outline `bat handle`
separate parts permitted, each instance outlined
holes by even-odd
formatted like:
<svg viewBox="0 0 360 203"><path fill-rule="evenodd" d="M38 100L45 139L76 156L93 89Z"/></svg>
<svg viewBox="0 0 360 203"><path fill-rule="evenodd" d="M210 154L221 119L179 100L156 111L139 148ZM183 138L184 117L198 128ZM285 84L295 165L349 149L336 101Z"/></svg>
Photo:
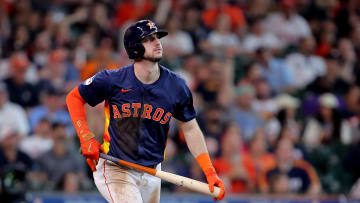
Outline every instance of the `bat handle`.
<svg viewBox="0 0 360 203"><path fill-rule="evenodd" d="M100 153L99 157L104 159L109 160L115 163L119 163L120 159L117 158L103 153Z"/></svg>

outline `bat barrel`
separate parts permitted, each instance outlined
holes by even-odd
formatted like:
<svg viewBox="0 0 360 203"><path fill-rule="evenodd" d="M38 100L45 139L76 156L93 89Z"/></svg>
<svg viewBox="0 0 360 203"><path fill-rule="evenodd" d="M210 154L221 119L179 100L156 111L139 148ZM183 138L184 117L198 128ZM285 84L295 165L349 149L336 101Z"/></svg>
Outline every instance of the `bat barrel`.
<svg viewBox="0 0 360 203"><path fill-rule="evenodd" d="M208 184L189 178L171 173L163 171L157 171L155 175L157 177L161 178L161 179L186 188L190 189L190 190L205 194L214 197L218 197L218 196L220 192L220 188L215 186L213 192L210 192Z"/></svg>

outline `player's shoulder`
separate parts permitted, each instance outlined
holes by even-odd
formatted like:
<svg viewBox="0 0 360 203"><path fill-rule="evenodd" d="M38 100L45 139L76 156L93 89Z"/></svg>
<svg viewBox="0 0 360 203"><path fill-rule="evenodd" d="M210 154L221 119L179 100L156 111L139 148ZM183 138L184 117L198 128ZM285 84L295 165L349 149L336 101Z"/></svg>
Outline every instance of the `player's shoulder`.
<svg viewBox="0 0 360 203"><path fill-rule="evenodd" d="M184 78L177 73L173 71L172 71L164 66L160 65L160 67L163 71L163 73L167 75L167 77L171 82L172 80L172 83L178 84L184 86L182 85L186 85L186 82Z"/></svg>
<svg viewBox="0 0 360 203"><path fill-rule="evenodd" d="M103 74L111 76L121 75L122 74L126 74L127 72L131 67L131 65L127 65L116 69L107 69L100 72L103 72Z"/></svg>
<svg viewBox="0 0 360 203"><path fill-rule="evenodd" d="M127 66L122 67L117 69L105 69L96 73L96 74L89 78L83 82L84 85L88 85L92 83L94 81L96 81L96 83L112 83L110 82L114 79L112 78L118 77L124 75L124 77L125 77L127 69L129 69L129 67Z"/></svg>
<svg viewBox="0 0 360 203"><path fill-rule="evenodd" d="M114 78L118 79L121 78L125 78L127 75L129 69L131 65L127 65L117 69L106 69L99 72L94 76L98 79L107 80L107 82L109 82Z"/></svg>

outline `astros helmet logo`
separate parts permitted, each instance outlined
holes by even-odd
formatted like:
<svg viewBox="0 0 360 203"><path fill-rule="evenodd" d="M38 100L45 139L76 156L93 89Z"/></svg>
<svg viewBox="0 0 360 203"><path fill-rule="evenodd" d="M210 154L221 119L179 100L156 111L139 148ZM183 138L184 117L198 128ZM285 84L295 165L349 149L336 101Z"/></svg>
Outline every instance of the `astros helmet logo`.
<svg viewBox="0 0 360 203"><path fill-rule="evenodd" d="M149 29L157 29L156 25L154 25L156 24L150 21L148 22L150 23L145 24L151 28Z"/></svg>

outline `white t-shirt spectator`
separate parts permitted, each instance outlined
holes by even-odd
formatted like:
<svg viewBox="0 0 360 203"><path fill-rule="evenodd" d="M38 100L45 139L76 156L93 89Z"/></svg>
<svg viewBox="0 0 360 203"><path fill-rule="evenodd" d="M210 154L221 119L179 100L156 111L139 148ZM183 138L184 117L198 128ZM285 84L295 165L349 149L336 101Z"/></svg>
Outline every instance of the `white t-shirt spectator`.
<svg viewBox="0 0 360 203"><path fill-rule="evenodd" d="M252 34L254 33L250 33L245 36L243 44L243 49L247 52L253 52L257 50L259 48L264 47L270 49L278 49L282 47L282 42L272 33L264 33L260 35Z"/></svg>
<svg viewBox="0 0 360 203"><path fill-rule="evenodd" d="M289 19L286 19L284 15L281 13L272 13L265 19L264 26L265 24L265 29L266 31L274 34L283 42L285 46L292 44L297 43L299 39L311 35L311 30L308 23L307 22L303 17L297 14L293 14Z"/></svg>
<svg viewBox="0 0 360 203"><path fill-rule="evenodd" d="M252 104L252 109L260 116L265 120L266 120L273 116L277 111L277 106L275 102L275 100L271 99L260 100L256 99Z"/></svg>
<svg viewBox="0 0 360 203"><path fill-rule="evenodd" d="M38 135L33 135L28 137L27 137L22 140L19 145L20 149L32 158L35 159L42 155L45 152L49 151L53 146L53 140L50 138L45 138Z"/></svg>
<svg viewBox="0 0 360 203"><path fill-rule="evenodd" d="M176 33L169 35L163 38L161 38L162 45L166 50L166 47L172 47L173 49L175 48L182 52L186 55L189 54L193 53L194 49L194 44L193 46L192 40L189 34L185 32L181 31L177 31Z"/></svg>
<svg viewBox="0 0 360 203"><path fill-rule="evenodd" d="M231 33L223 34L221 34L217 32L211 32L208 37L208 40L211 45L217 47L222 47L222 48L226 47L239 48L240 44L240 41L236 35Z"/></svg>
<svg viewBox="0 0 360 203"><path fill-rule="evenodd" d="M0 128L6 126L16 128L20 135L24 136L28 135L28 134L30 130L29 123L27 119L27 115L22 107L16 104L8 102L4 104L2 108L0 108Z"/></svg>
<svg viewBox="0 0 360 203"><path fill-rule="evenodd" d="M30 65L27 69L25 75L25 81L30 83L33 84L37 83L39 79L39 78L36 67L32 64L30 64ZM11 66L10 68L9 60L4 60L0 62L0 79L2 79L2 80L8 77L9 77L9 73Z"/></svg>
<svg viewBox="0 0 360 203"><path fill-rule="evenodd" d="M293 73L296 77L295 78L295 86L299 88L302 88L309 84L315 79L319 76L325 75L326 71L326 65L324 60L320 57L314 55L308 56L306 56L300 53L294 53L289 55L286 58L286 62Z"/></svg>

